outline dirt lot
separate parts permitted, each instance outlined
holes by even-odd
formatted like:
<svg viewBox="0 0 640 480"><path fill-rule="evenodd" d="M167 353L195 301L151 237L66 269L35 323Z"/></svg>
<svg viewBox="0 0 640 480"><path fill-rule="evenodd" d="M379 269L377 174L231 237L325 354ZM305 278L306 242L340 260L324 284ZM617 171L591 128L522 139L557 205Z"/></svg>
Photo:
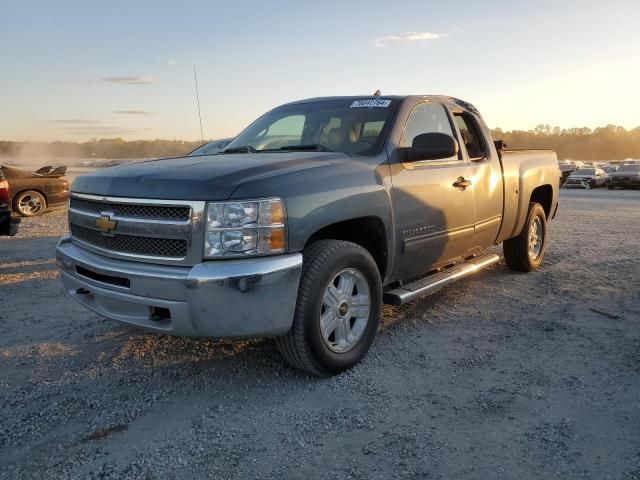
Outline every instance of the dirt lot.
<svg viewBox="0 0 640 480"><path fill-rule="evenodd" d="M562 192L560 214L552 226L550 246L541 272L517 275L501 263L487 271L404 308L385 308L384 323L370 354L360 366L336 378L321 381L292 371L281 362L271 341L214 341L173 338L147 333L99 318L63 296L52 257L55 243L66 229L64 211L25 221L18 237L0 240L0 478L356 478L541 478L640 479L640 192L594 190Z"/></svg>

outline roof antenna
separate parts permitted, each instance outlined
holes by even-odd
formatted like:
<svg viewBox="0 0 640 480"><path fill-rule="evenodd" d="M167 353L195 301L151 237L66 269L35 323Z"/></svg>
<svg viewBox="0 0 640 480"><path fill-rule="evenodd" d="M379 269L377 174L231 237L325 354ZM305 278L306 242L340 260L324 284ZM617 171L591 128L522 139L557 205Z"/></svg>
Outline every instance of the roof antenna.
<svg viewBox="0 0 640 480"><path fill-rule="evenodd" d="M381 96L382 94L381 95L381 90L378 89L378 91L377 89L373 95L376 96Z"/></svg>
<svg viewBox="0 0 640 480"><path fill-rule="evenodd" d="M204 140L202 122L200 105L198 87L196 67L195 64L193 67L195 87L198 112L200 127L202 146L202 151L203 151L202 155L205 155Z"/></svg>

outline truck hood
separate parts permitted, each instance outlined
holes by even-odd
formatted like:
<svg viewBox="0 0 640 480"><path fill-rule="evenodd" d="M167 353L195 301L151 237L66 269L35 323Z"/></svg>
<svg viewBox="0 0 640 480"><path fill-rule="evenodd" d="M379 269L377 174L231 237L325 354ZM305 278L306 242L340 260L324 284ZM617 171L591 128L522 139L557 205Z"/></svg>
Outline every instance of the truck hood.
<svg viewBox="0 0 640 480"><path fill-rule="evenodd" d="M320 152L279 152L277 153L243 153L162 159L106 168L76 178L71 187L72 192L107 196L177 200L227 200L236 188L242 184L294 172L355 161L350 157L342 153Z"/></svg>

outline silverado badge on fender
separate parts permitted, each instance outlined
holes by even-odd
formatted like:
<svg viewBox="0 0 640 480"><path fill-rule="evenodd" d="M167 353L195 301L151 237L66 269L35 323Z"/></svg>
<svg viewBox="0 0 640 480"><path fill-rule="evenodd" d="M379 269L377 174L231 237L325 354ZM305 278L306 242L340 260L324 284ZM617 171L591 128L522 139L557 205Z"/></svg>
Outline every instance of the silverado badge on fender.
<svg viewBox="0 0 640 480"><path fill-rule="evenodd" d="M112 220L109 215L103 215L96 219L95 226L103 233L109 233L115 229L117 225L117 221Z"/></svg>

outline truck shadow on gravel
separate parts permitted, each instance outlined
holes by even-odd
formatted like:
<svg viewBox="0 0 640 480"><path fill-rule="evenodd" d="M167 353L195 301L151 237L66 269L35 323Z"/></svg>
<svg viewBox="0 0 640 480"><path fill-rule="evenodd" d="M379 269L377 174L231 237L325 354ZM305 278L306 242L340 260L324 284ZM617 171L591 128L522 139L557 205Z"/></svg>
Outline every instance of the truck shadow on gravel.
<svg viewBox="0 0 640 480"><path fill-rule="evenodd" d="M274 370L301 378L313 379L313 377L288 367L280 358L272 339L203 339L171 336L154 333L128 326L118 326L95 338L98 343L107 341L108 354L102 353L100 361L108 361L113 364L158 369L192 365L188 368L206 369L218 365L227 366L236 363L248 370L255 366L257 371L246 371L250 376L272 374ZM412 326L425 323L435 329L451 320L451 312L455 310L455 305L464 301L464 296L471 285L478 285L504 274L505 267L497 266L457 283L454 287L436 292L427 297L399 307L384 305L375 345L383 340L386 335L395 331L400 326ZM114 325L110 320L100 319L102 326ZM262 371L265 367L269 372Z"/></svg>

